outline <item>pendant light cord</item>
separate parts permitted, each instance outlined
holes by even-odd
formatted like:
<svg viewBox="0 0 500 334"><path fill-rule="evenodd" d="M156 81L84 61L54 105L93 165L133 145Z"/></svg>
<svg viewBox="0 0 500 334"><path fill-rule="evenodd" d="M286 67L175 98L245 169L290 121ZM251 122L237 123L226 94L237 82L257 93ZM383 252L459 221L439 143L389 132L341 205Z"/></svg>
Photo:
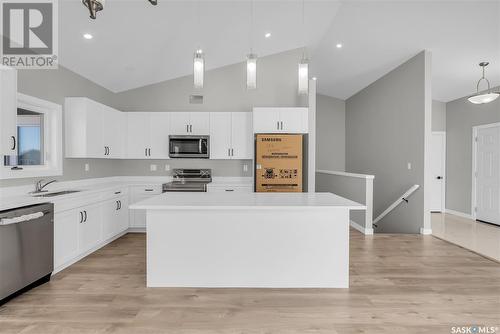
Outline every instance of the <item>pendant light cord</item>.
<svg viewBox="0 0 500 334"><path fill-rule="evenodd" d="M254 17L254 0L251 0L250 3L250 30L249 35L250 49L250 53L253 54L253 35Z"/></svg>
<svg viewBox="0 0 500 334"><path fill-rule="evenodd" d="M303 54L302 58L305 59L306 59L306 55L307 51L305 40L305 0L302 0L302 38L303 50Z"/></svg>

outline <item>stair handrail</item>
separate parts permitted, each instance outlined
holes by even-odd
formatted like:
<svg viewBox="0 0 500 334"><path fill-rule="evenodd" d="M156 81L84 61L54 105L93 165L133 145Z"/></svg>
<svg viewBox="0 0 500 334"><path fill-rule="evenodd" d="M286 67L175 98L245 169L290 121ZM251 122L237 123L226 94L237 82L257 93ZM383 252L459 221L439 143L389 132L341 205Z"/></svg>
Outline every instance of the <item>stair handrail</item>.
<svg viewBox="0 0 500 334"><path fill-rule="evenodd" d="M373 227L377 227L376 223L386 216L389 213L394 209L401 203L404 201L408 204L408 197L412 195L420 186L416 184L411 187L401 196L385 210L375 219L373 221Z"/></svg>

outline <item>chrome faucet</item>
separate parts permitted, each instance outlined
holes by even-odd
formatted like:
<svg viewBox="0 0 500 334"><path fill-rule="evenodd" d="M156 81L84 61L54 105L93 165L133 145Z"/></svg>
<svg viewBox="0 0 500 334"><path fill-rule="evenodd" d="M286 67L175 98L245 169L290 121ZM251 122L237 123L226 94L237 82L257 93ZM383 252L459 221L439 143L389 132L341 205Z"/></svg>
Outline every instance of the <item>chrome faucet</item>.
<svg viewBox="0 0 500 334"><path fill-rule="evenodd" d="M58 180L54 180L47 182L44 185L43 182L45 180L40 180L36 182L35 187L35 191L31 192L34 193L38 193L47 192L47 190L43 190L45 187L52 183L56 182Z"/></svg>

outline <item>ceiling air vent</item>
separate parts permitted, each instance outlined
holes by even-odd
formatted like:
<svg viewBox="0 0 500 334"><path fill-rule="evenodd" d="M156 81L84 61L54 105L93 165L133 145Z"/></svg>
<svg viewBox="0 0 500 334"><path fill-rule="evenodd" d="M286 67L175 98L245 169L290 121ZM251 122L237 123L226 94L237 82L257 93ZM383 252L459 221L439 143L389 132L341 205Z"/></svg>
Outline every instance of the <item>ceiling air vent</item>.
<svg viewBox="0 0 500 334"><path fill-rule="evenodd" d="M203 104L203 95L190 95L189 98L189 103L192 104Z"/></svg>

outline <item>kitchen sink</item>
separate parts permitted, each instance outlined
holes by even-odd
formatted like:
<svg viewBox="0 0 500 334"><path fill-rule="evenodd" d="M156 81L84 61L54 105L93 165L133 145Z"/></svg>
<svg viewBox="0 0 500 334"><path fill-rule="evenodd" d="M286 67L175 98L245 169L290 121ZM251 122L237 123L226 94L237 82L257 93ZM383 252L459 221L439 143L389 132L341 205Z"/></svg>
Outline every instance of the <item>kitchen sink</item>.
<svg viewBox="0 0 500 334"><path fill-rule="evenodd" d="M61 191L48 193L40 194L33 195L33 197L52 197L69 194L73 193L80 192L80 190L64 190L66 191Z"/></svg>

